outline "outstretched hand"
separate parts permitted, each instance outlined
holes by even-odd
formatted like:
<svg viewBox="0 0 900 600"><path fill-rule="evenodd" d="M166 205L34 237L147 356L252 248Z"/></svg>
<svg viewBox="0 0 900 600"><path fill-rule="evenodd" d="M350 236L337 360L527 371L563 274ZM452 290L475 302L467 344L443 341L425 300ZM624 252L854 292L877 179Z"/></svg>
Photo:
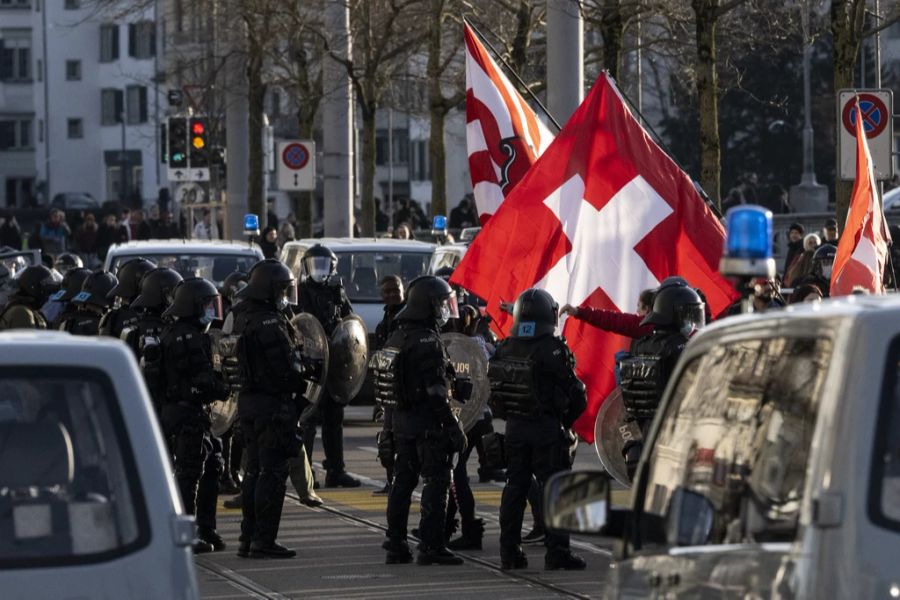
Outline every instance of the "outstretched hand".
<svg viewBox="0 0 900 600"><path fill-rule="evenodd" d="M569 304L565 304L560 310L560 316L566 315L576 317L578 316L579 311L578 307L573 306Z"/></svg>

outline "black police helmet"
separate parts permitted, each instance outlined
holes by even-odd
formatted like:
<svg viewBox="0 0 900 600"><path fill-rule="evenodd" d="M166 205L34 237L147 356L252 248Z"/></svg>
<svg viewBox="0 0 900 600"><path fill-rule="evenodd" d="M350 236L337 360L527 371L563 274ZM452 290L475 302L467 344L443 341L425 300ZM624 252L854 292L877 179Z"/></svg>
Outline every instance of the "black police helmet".
<svg viewBox="0 0 900 600"><path fill-rule="evenodd" d="M81 268L84 266L81 258L74 254L66 252L58 255L54 263L54 268L63 275L72 269Z"/></svg>
<svg viewBox="0 0 900 600"><path fill-rule="evenodd" d="M296 279L288 267L276 259L272 258L257 262L250 270L247 286L238 291L235 297L239 299L251 299L266 302L274 303L284 296L286 290L292 288L296 294Z"/></svg>
<svg viewBox="0 0 900 600"><path fill-rule="evenodd" d="M56 301L65 302L70 301L81 292L84 282L91 274L91 270L86 268L76 268L68 270L63 277L60 291L51 298Z"/></svg>
<svg viewBox="0 0 900 600"><path fill-rule="evenodd" d="M812 270L815 275L828 279L831 277L831 269L838 249L832 244L827 243L822 245L813 253Z"/></svg>
<svg viewBox="0 0 900 600"><path fill-rule="evenodd" d="M109 298L112 299L118 297L122 298L125 302L131 302L137 297L141 290L140 283L145 274L156 268L156 265L147 259L141 258L138 258L125 262L117 271L118 284L110 291Z"/></svg>
<svg viewBox="0 0 900 600"><path fill-rule="evenodd" d="M40 304L45 303L51 294L53 294L58 288L58 284L50 269L43 265L32 265L27 267L18 273L15 279L17 290L15 295L33 300Z"/></svg>
<svg viewBox="0 0 900 600"><path fill-rule="evenodd" d="M653 324L661 329L669 329L676 330L689 324L693 324L692 330L701 327L705 324L705 317L704 304L697 292L688 286L678 286L665 287L655 295L652 311L642 320L641 325Z"/></svg>
<svg viewBox="0 0 900 600"><path fill-rule="evenodd" d="M109 307L112 303L108 293L117 285L118 281L116 277L110 273L101 271L90 274L84 281L82 287L81 292L73 298L73 302L77 304L86 304L103 308Z"/></svg>
<svg viewBox="0 0 900 600"><path fill-rule="evenodd" d="M175 318L198 318L204 315L206 308L211 302L218 310L212 318L221 318L220 293L213 284L205 279L193 276L178 283L174 290L172 303L163 314L164 317Z"/></svg>
<svg viewBox="0 0 900 600"><path fill-rule="evenodd" d="M663 280L656 290L658 292L664 289L671 287L689 286L687 280L680 276L668 276Z"/></svg>
<svg viewBox="0 0 900 600"><path fill-rule="evenodd" d="M249 279L248 273L241 271L235 271L227 276L224 280L221 287L221 293L222 297L230 301L233 300L235 294L248 283Z"/></svg>
<svg viewBox="0 0 900 600"><path fill-rule="evenodd" d="M338 261L336 254L327 247L318 243L309 248L304 254L302 258L302 264L307 275L315 282L322 283L326 281L335 271Z"/></svg>
<svg viewBox="0 0 900 600"><path fill-rule="evenodd" d="M455 297L452 289L446 281L436 276L422 276L413 280L407 289L406 306L397 314L396 319L401 320L412 320L416 321L437 320L441 318L441 306L444 301ZM451 317L458 317L458 311L455 316L451 308Z"/></svg>
<svg viewBox="0 0 900 600"><path fill-rule="evenodd" d="M454 268L445 266L438 269L434 272L434 276L442 279L448 281L452 276L454 272Z"/></svg>
<svg viewBox="0 0 900 600"><path fill-rule="evenodd" d="M167 307L171 300L171 295L176 285L183 280L182 276L174 270L169 268L156 268L146 273L142 279L140 293L131 305L132 308L161 309Z"/></svg>
<svg viewBox="0 0 900 600"><path fill-rule="evenodd" d="M536 337L554 333L558 322L559 305L547 291L535 288L531 288L521 293L514 304L513 311L514 323L512 337Z"/></svg>

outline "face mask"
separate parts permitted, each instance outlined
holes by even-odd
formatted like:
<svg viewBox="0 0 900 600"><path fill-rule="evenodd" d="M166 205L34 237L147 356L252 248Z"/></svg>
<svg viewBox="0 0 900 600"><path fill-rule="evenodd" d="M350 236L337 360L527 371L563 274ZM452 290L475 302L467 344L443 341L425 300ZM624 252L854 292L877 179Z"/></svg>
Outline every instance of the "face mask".
<svg viewBox="0 0 900 600"><path fill-rule="evenodd" d="M287 297L286 296L282 296L277 299L276 304L277 308L280 310L285 310L289 305L289 301Z"/></svg>
<svg viewBox="0 0 900 600"><path fill-rule="evenodd" d="M824 278L826 279L830 279L832 272L832 265L822 266L822 273Z"/></svg>
<svg viewBox="0 0 900 600"><path fill-rule="evenodd" d="M200 318L200 324L207 325L213 322L216 318L216 311L214 307L206 307L204 314Z"/></svg>
<svg viewBox="0 0 900 600"><path fill-rule="evenodd" d="M442 304L440 308L440 316L438 320L439 325L441 326L445 325L448 321L450 317L451 313L450 307L446 304Z"/></svg>

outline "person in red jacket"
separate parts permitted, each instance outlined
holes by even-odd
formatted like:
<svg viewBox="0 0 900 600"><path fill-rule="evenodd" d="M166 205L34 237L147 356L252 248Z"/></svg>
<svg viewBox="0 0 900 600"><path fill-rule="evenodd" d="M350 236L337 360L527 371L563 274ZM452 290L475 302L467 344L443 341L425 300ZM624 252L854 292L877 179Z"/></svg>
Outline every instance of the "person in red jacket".
<svg viewBox="0 0 900 600"><path fill-rule="evenodd" d="M656 290L651 288L641 292L638 302L637 313L623 313L616 311L589 307L583 304L577 307L567 304L559 311L561 315L565 314L586 322L595 327L614 333L636 339L652 333L653 329L652 325L642 325L641 322L650 311Z"/></svg>

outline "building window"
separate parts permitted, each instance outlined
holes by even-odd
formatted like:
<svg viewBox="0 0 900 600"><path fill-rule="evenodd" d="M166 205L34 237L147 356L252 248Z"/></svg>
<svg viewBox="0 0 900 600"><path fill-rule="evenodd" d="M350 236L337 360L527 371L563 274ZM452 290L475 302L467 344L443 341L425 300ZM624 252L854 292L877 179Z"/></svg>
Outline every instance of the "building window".
<svg viewBox="0 0 900 600"><path fill-rule="evenodd" d="M412 142L412 180L417 181L427 181L431 179L429 151L429 144L428 140L416 140Z"/></svg>
<svg viewBox="0 0 900 600"><path fill-rule="evenodd" d="M79 81L82 79L81 68L81 60L66 60L66 81Z"/></svg>
<svg viewBox="0 0 900 600"><path fill-rule="evenodd" d="M67 137L70 139L79 139L83 138L83 120L79 118L67 119Z"/></svg>
<svg viewBox="0 0 900 600"><path fill-rule="evenodd" d="M137 59L147 59L155 56L156 50L156 36L155 23L151 21L136 23L129 24L128 55Z"/></svg>
<svg viewBox="0 0 900 600"><path fill-rule="evenodd" d="M33 205L34 201L34 178L10 177L5 180L6 202L6 206L12 208Z"/></svg>
<svg viewBox="0 0 900 600"><path fill-rule="evenodd" d="M76 10L80 8L81 4L80 0L65 0L64 5L64 10Z"/></svg>
<svg viewBox="0 0 900 600"><path fill-rule="evenodd" d="M114 125L122 122L123 104L123 94L122 90L114 89L101 89L101 125Z"/></svg>
<svg viewBox="0 0 900 600"><path fill-rule="evenodd" d="M409 154L409 141L408 130L404 129L392 129L392 139L389 145L389 130L385 129L378 129L376 132L376 165L389 165L388 150L390 144L392 146L393 160L394 166L408 164Z"/></svg>
<svg viewBox="0 0 900 600"><path fill-rule="evenodd" d="M30 0L0 0L0 9L5 8L26 8L30 7Z"/></svg>
<svg viewBox="0 0 900 600"><path fill-rule="evenodd" d="M147 88L144 86L129 86L126 88L127 98L127 124L133 124L144 123L148 121L147 106Z"/></svg>
<svg viewBox="0 0 900 600"><path fill-rule="evenodd" d="M9 29L0 31L0 81L9 82L27 82L31 80L31 29Z"/></svg>
<svg viewBox="0 0 900 600"><path fill-rule="evenodd" d="M13 150L28 149L32 148L32 118L2 118L0 121L0 151L5 150Z"/></svg>
<svg viewBox="0 0 900 600"><path fill-rule="evenodd" d="M100 30L100 49L101 51L100 62L111 62L119 59L119 29L117 25L111 24L106 25L101 25Z"/></svg>

